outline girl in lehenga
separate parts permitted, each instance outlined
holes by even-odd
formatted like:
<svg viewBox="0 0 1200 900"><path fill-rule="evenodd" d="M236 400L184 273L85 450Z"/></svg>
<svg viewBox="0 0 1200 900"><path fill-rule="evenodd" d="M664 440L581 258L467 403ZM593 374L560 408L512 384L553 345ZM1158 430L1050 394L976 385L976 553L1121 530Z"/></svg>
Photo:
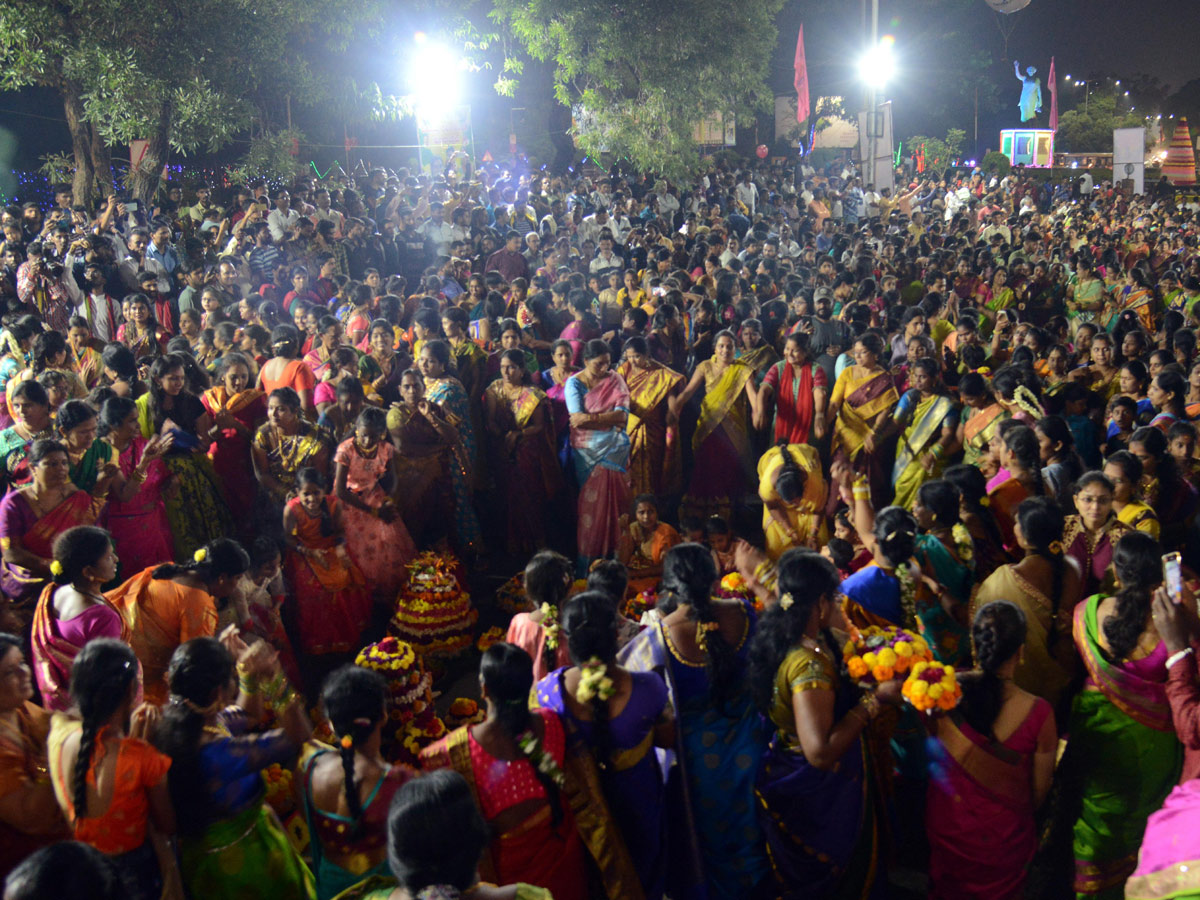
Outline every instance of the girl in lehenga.
<svg viewBox="0 0 1200 900"><path fill-rule="evenodd" d="M576 478L579 485L577 551L581 568L590 560L607 556L617 548L619 541L619 518L627 507L629 494L628 474L630 439L625 429L630 401L628 388L619 374L610 368L611 357L608 345L600 340L591 340L584 347L584 370L568 379L565 394L571 424L570 437Z"/></svg>
<svg viewBox="0 0 1200 900"><path fill-rule="evenodd" d="M881 441L897 430L904 429L897 448L892 474L895 505L911 509L919 487L928 480L940 477L946 461L959 448L956 436L959 420L957 406L941 384L936 358L920 358L913 363L909 371L912 388L901 397L892 420L884 425Z"/></svg>
<svg viewBox="0 0 1200 900"><path fill-rule="evenodd" d="M314 878L264 799L265 793L261 771L275 763L291 767L303 743L313 736L302 699L283 678L277 658L264 641L247 647L236 635L229 642L232 652L214 638L197 638L179 647L172 657L168 673L170 697L158 728L156 744L173 759L168 781L175 809L187 812L179 818L181 874L190 896L258 900L267 892L273 900L314 900ZM282 727L260 733L250 730L268 707Z"/></svg>
<svg viewBox="0 0 1200 900"><path fill-rule="evenodd" d="M750 680L758 707L774 727L774 735L758 771L755 792L759 823L764 833L774 876L775 898L864 898L872 896L880 876L880 800L872 773L872 757L862 736L885 702L899 703L899 681L887 682L873 693L861 693L839 668L841 642L829 628L840 576L833 564L809 549L793 549L784 554L777 568L779 601L766 611L750 648Z"/></svg>
<svg viewBox="0 0 1200 900"><path fill-rule="evenodd" d="M768 450L758 462L759 496L763 503L762 527L766 538L767 556L776 561L788 547L805 546L815 549L824 543L828 535L823 513L828 491L817 449L805 444L789 444L781 440L779 445Z"/></svg>
<svg viewBox="0 0 1200 900"><path fill-rule="evenodd" d="M416 548L394 499L397 486L396 448L388 441L386 415L382 409L368 407L359 415L354 436L340 444L335 455L334 493L341 504L346 528L346 546L351 556L366 577L375 595L391 603L406 581L406 564L416 556Z"/></svg>
<svg viewBox="0 0 1200 900"><path fill-rule="evenodd" d="M734 503L740 500L750 482L750 459L752 451L749 436L751 415L759 412L759 392L754 379L755 369L735 359L736 337L727 329L715 336L713 357L699 364L686 388L668 401L675 417L703 385L705 393L692 443L695 455L692 478L683 502L685 508L702 516L715 514L729 519Z"/></svg>
<svg viewBox="0 0 1200 900"><path fill-rule="evenodd" d="M856 340L853 351L855 362L840 374L833 388L826 420L833 424L832 454L834 459L849 463L855 470L867 476L875 493L882 496L887 486L882 460L877 452L883 436L882 431L899 399L891 374L878 363L883 350L883 342L877 333L866 332Z"/></svg>
<svg viewBox="0 0 1200 900"><path fill-rule="evenodd" d="M625 381L630 393L630 412L626 429L631 442L630 467L632 490L635 495L647 493L662 497L679 492L682 478L678 422L669 409L669 397L679 390L685 377L651 358L645 338L639 335L628 339L623 346L624 359L617 371Z"/></svg>
<svg viewBox="0 0 1200 900"><path fill-rule="evenodd" d="M212 422L201 401L185 388L186 378L184 360L174 353L157 358L150 369L150 390L136 400L139 425L143 439L162 434L173 439L163 458L177 488L165 499L176 559L190 559L195 551L209 542L232 532L233 522L221 486L211 462L201 445L201 435L207 437Z"/></svg>
<svg viewBox="0 0 1200 900"><path fill-rule="evenodd" d="M1088 674L1085 690L1074 698L1067 730L1071 737L1059 766L1062 794L1053 812L1050 846L1066 837L1065 829L1073 830L1075 897L1123 898L1126 880L1134 871L1147 819L1160 805L1178 778L1182 749L1174 729L1165 690L1167 649L1151 616L1152 593L1162 582L1160 544L1142 532L1131 532L1118 540L1113 562L1121 587L1115 597L1093 596L1075 608L1074 637Z"/></svg>

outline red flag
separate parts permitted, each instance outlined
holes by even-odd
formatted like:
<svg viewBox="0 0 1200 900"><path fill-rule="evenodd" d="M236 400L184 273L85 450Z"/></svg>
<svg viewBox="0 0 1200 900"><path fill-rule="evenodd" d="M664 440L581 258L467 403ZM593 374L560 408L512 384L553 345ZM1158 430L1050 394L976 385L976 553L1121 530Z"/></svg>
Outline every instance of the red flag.
<svg viewBox="0 0 1200 900"><path fill-rule="evenodd" d="M1050 99L1049 125L1049 129L1056 132L1058 125L1057 83L1054 58L1052 57L1048 75Z"/></svg>
<svg viewBox="0 0 1200 900"><path fill-rule="evenodd" d="M797 94L797 121L802 124L808 117L810 112L810 103L808 79L803 38L803 26L801 25L799 30L794 65L794 83Z"/></svg>

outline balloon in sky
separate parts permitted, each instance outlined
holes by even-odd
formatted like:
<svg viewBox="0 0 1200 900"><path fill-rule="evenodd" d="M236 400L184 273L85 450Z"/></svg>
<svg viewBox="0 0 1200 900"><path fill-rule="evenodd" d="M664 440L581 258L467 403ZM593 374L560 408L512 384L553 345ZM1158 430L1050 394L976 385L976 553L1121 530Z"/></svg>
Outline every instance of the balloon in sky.
<svg viewBox="0 0 1200 900"><path fill-rule="evenodd" d="M764 144L760 144L756 149L756 155L761 159L765 159L769 152L769 148Z"/></svg>
<svg viewBox="0 0 1200 900"><path fill-rule="evenodd" d="M1016 12L1024 8L1029 5L1030 0L985 0L988 6L997 12L1007 14Z"/></svg>

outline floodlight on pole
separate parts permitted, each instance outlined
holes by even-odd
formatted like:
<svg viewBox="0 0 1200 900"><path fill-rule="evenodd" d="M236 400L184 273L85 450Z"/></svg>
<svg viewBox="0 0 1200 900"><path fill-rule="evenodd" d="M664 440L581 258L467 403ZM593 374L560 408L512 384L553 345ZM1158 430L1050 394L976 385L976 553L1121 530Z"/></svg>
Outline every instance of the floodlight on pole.
<svg viewBox="0 0 1200 900"><path fill-rule="evenodd" d="M459 100L461 92L461 74L466 62L446 45L433 41L423 32L417 32L414 36L414 46L409 60L408 79L411 95L417 108L427 112L441 112L455 105Z"/></svg>
<svg viewBox="0 0 1200 900"><path fill-rule="evenodd" d="M895 61L893 52L894 38L887 34L879 42L865 52L859 61L859 77L869 87L876 90L883 89L895 74Z"/></svg>

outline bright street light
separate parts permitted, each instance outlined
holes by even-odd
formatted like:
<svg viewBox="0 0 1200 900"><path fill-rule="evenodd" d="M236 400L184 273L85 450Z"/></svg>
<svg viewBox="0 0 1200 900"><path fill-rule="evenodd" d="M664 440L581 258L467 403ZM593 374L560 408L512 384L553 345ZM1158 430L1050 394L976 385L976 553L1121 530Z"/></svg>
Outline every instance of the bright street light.
<svg viewBox="0 0 1200 900"><path fill-rule="evenodd" d="M885 86L895 73L895 61L893 53L894 38L890 36L884 36L875 47L868 49L859 60L859 75L862 81L874 89L879 89Z"/></svg>
<svg viewBox="0 0 1200 900"><path fill-rule="evenodd" d="M431 112L442 112L459 102L461 74L465 66L465 60L455 54L448 46L432 41L424 32L417 32L414 36L414 47L408 62L408 79L411 93L418 108Z"/></svg>

